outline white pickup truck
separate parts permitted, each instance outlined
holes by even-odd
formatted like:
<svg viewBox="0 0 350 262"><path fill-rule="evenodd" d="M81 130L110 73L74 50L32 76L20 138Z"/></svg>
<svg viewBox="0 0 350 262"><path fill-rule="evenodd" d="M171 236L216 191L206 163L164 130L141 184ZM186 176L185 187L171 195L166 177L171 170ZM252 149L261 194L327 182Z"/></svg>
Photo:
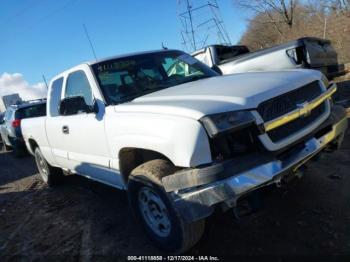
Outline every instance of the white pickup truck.
<svg viewBox="0 0 350 262"><path fill-rule="evenodd" d="M331 151L340 147L347 125L346 113L342 107L332 105L331 96L336 90L335 84L330 84L321 72L310 70L244 73L222 76L189 55L177 50L164 50L122 56L81 64L54 77L49 86L47 116L23 121L22 126L23 135L28 149L35 157L41 178L50 186L60 183L63 173L78 174L128 192L130 203L136 216L150 237L159 248L172 252L183 252L199 241L204 230L205 219L217 209L234 210L236 214L241 200L263 187L282 184L292 177L300 175L301 168L322 151Z"/></svg>

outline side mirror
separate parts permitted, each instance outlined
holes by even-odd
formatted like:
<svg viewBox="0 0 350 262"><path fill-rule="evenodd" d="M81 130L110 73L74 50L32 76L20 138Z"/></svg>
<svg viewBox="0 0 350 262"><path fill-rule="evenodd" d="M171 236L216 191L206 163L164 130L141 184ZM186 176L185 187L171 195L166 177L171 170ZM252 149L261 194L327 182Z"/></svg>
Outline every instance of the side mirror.
<svg viewBox="0 0 350 262"><path fill-rule="evenodd" d="M69 97L64 99L60 102L59 111L60 115L66 116L69 115L74 115L80 113L90 113L95 112L96 114L96 106L91 106L87 105L84 98L80 96L77 96L73 97Z"/></svg>

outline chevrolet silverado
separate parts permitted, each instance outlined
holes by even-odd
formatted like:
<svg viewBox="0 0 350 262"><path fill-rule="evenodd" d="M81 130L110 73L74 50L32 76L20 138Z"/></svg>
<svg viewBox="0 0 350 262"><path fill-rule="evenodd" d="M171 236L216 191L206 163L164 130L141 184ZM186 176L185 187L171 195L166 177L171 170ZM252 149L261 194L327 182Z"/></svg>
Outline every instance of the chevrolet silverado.
<svg viewBox="0 0 350 262"><path fill-rule="evenodd" d="M186 53L174 50L163 50L121 56L80 64L52 78L48 92L47 116L23 120L22 131L28 150L34 155L41 178L50 186L60 183L64 173L78 174L102 183L127 191L130 204L136 217L156 246L169 252L181 253L194 245L203 235L206 219L217 209L237 211L241 199L266 186L279 186L293 177L299 177L304 165L323 151L331 152L340 146L347 126L347 118L343 108L332 104L331 96L336 90L336 84L330 84L321 72L303 69L286 71L244 73L222 76Z"/></svg>

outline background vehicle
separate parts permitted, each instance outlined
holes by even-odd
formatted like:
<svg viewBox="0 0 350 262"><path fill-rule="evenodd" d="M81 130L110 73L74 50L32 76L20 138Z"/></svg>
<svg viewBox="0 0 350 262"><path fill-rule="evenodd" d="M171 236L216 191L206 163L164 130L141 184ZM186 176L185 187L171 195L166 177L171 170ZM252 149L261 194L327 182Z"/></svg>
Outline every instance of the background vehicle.
<svg viewBox="0 0 350 262"><path fill-rule="evenodd" d="M221 73L220 69L217 68L217 66L224 63L229 61L238 56L249 53L250 51L248 47L247 46L239 45L228 46L222 45L210 45L193 53L192 56L214 69L218 70L219 73Z"/></svg>
<svg viewBox="0 0 350 262"><path fill-rule="evenodd" d="M248 49L244 49L244 46L239 46L226 47L218 45L209 46L192 54L192 56L211 67L224 74L228 74L255 71L272 71L285 69L302 68L319 70L330 79L345 74L344 65L338 63L337 53L332 46L329 40L310 37L307 37L272 47L248 53ZM230 52L230 49L236 50L238 47L242 48L237 51Z"/></svg>
<svg viewBox="0 0 350 262"><path fill-rule="evenodd" d="M320 72L313 70L295 70L276 72L258 72L221 76L189 55L177 50L164 50L152 52L133 54L80 64L58 75L51 82L49 87L47 116L24 120L22 124L23 135L28 149L35 157L41 178L51 187L62 180L62 170L81 175L117 188L127 190L131 207L147 234L159 248L173 252L182 252L193 246L202 236L205 225L205 219L217 209L227 210L233 208L238 215L240 200L264 186L281 184L302 174L301 167L324 150L332 151L338 148L342 142L347 125L346 113L342 107L332 105L329 100L336 89Z"/></svg>
<svg viewBox="0 0 350 262"><path fill-rule="evenodd" d="M0 113L0 126L3 122L4 124L4 113ZM2 143L2 138L0 134L0 143Z"/></svg>
<svg viewBox="0 0 350 262"><path fill-rule="evenodd" d="M16 156L20 156L24 153L26 149L24 141L22 135L21 126L21 122L23 119L37 117L46 115L46 100L35 100L22 103L23 104L9 106L6 111L3 119L0 126L0 133L3 143L5 150L12 148Z"/></svg>
<svg viewBox="0 0 350 262"><path fill-rule="evenodd" d="M7 95L0 97L0 112L5 112L6 110L10 105L19 104L23 102L19 95L20 94L10 94L12 95Z"/></svg>

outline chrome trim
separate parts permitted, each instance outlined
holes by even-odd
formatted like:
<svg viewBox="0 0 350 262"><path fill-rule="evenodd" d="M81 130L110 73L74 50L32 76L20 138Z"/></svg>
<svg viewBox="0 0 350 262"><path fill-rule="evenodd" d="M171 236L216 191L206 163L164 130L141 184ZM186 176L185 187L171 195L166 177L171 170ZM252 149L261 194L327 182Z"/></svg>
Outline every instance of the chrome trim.
<svg viewBox="0 0 350 262"><path fill-rule="evenodd" d="M270 151L275 151L285 147L303 137L310 133L323 123L330 116L331 112L331 106L329 101L325 101L326 107L326 109L324 113L318 118L313 122L306 126L302 129L295 133L287 135L286 137L278 141L273 142L269 136L268 133L264 133L258 136L260 141L261 141L265 148Z"/></svg>
<svg viewBox="0 0 350 262"><path fill-rule="evenodd" d="M335 84L332 85L332 86L318 97L313 100L302 105L300 109L296 109L288 113L273 120L267 122L263 125L266 132L267 132L281 126L286 124L294 120L303 116L305 116L311 112L314 109L324 102L325 100L329 98L336 92L337 88Z"/></svg>
<svg viewBox="0 0 350 262"><path fill-rule="evenodd" d="M290 172L294 172L301 166L322 150L331 142L335 139L344 135L348 124L348 120L345 116L341 121L333 125L333 129L331 131L319 138L312 138L305 143L305 147L288 158L283 160L276 159L276 160L266 163L223 180L219 181L181 193L181 191L171 193L175 205L180 207L186 205L186 203L205 205L207 208L218 203L224 202L229 206L233 206L238 198L243 195L264 186L280 183L284 175Z"/></svg>

